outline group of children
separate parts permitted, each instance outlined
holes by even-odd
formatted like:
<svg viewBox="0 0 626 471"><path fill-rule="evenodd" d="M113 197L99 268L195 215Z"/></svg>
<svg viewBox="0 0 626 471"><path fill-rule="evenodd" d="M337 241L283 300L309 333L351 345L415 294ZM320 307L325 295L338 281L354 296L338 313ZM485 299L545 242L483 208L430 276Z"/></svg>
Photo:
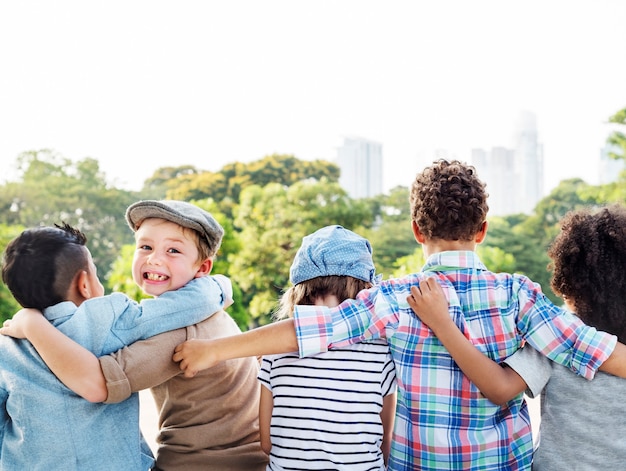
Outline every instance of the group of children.
<svg viewBox="0 0 626 471"><path fill-rule="evenodd" d="M626 210L618 205L568 214L550 252L554 270L552 286L576 315L549 302L537 284L522 275L489 272L474 251L487 235L487 192L471 166L441 159L418 174L411 188L412 231L428 260L421 272L383 281L376 276L369 241L339 226L327 226L304 238L290 270L291 287L282 295L278 317L289 317L242 334L224 310L232 301L229 280L209 273L224 232L211 215L190 204L176 201L142 201L130 206L125 216L136 237L133 279L152 298L137 304L118 292L105 297L82 233L68 226L30 229L11 242L5 252L1 276L23 308L0 332L29 341L0 337L2 409L0 468L19 469L171 470L338 469L355 470L530 470L573 469L617 469L626 456L616 391L626 390L622 377L626 377L625 313L619 299L626 286ZM150 387L159 408L159 447L155 463L139 431L137 391ZM524 392L542 396L541 443L535 451Z"/></svg>

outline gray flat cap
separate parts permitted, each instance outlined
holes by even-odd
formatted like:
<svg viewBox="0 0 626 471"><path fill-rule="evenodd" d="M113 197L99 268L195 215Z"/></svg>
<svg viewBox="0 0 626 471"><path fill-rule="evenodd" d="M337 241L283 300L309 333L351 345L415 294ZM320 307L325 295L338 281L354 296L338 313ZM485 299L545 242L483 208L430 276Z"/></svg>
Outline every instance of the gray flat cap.
<svg viewBox="0 0 626 471"><path fill-rule="evenodd" d="M187 228L197 231L201 237L205 239L211 250L211 255L215 255L220 247L224 231L220 224L216 221L210 213L190 203L176 200L144 200L133 204L128 207L126 211L126 220L133 231L136 231L141 222L148 218L157 218L166 220Z"/></svg>

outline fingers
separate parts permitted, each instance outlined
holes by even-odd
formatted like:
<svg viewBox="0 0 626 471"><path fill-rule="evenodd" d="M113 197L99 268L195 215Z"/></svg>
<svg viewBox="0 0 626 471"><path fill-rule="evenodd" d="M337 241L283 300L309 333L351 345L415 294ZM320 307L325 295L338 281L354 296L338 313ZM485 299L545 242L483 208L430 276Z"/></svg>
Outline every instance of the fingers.
<svg viewBox="0 0 626 471"><path fill-rule="evenodd" d="M8 319L4 321L1 328L0 329L0 334L10 336L11 319Z"/></svg>
<svg viewBox="0 0 626 471"><path fill-rule="evenodd" d="M420 283L420 290L424 293L431 293L437 289L441 290L441 285L437 282L436 278L432 276L422 280Z"/></svg>
<svg viewBox="0 0 626 471"><path fill-rule="evenodd" d="M174 353L172 357L172 360L179 363L179 368L183 371L183 375L188 378L193 378L198 373L198 369L192 369L191 364L189 360L185 358L184 351L186 342L183 342L175 347Z"/></svg>
<svg viewBox="0 0 626 471"><path fill-rule="evenodd" d="M410 305L414 308L425 305L425 304L441 298L445 298L445 295L440 284L434 276L431 276L420 281L419 284L410 288L410 295L406 298Z"/></svg>
<svg viewBox="0 0 626 471"><path fill-rule="evenodd" d="M186 369L188 370L184 370L184 376L188 378L192 378L196 376L197 372L197 371Z"/></svg>

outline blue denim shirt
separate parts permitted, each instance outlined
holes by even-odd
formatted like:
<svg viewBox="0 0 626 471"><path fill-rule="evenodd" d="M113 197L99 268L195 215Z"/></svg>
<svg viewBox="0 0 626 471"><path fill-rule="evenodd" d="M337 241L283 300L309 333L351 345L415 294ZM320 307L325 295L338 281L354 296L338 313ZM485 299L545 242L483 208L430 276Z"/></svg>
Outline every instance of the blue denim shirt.
<svg viewBox="0 0 626 471"><path fill-rule="evenodd" d="M114 404L90 403L69 390L54 376L28 341L0 336L0 470L49 470L133 471L150 469L154 462L151 451L141 434L139 424L139 399L136 393L123 402ZM72 302L63 302L45 310L44 314L49 321L64 333L98 356L111 353L135 341L202 321L223 307L225 298L222 288L223 281L208 276L195 279L179 290L165 293L158 297L137 303L121 293L90 299L77 308Z"/></svg>

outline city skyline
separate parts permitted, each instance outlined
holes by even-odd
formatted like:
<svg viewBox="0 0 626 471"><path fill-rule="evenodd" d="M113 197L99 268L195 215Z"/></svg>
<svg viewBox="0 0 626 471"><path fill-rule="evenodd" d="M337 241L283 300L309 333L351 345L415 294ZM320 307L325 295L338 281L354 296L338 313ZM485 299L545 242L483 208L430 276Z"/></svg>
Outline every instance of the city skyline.
<svg viewBox="0 0 626 471"><path fill-rule="evenodd" d="M383 193L382 173L383 163L382 147L380 143L354 136L343 137L343 144L337 148L337 155L334 161L340 168L340 174L339 183L351 198L369 198L377 196Z"/></svg>
<svg viewBox="0 0 626 471"><path fill-rule="evenodd" d="M607 119L626 105L626 62L624 58L626 3L620 0L503 2L492 0L428 2L416 1L387 2L344 0L332 3L275 1L187 2L173 6L163 0L127 2L116 0L103 4L66 0L47 2L26 0L0 4L0 63L6 72L0 76L0 155L5 166L2 179L10 176L15 157L28 150L53 149L72 161L94 157L114 185L135 190L161 166L193 165L201 170L218 171L227 163L253 161L275 153L291 154L302 160L334 159L342 135L353 135L382 144L384 191L398 185L409 186L415 173L431 162L434 149L443 149L468 162L473 148L508 147L514 118L521 109L536 113L539 138L544 145L545 193L565 178L578 177L597 183L596 164L611 128Z"/></svg>

